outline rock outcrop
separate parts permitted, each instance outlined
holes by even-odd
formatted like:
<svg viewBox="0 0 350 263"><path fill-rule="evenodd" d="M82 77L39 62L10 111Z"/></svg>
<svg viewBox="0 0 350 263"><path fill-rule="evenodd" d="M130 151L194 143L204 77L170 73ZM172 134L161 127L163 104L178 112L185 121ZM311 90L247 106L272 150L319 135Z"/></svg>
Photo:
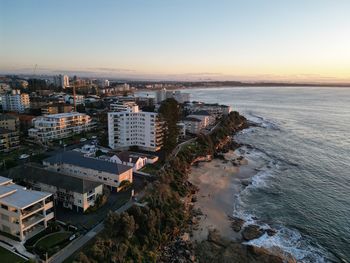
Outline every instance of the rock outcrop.
<svg viewBox="0 0 350 263"><path fill-rule="evenodd" d="M265 231L258 226L256 225L250 225L246 227L245 227L243 231L242 230L242 235L243 239L248 241L254 239L256 239L262 236L265 232Z"/></svg>
<svg viewBox="0 0 350 263"><path fill-rule="evenodd" d="M296 261L291 255L281 252L272 252L265 249L249 245L245 245L239 242L229 241L225 240L220 237L216 231L211 231L208 236L208 239L196 244L195 248L198 262L205 263L212 263L216 262L225 263L229 263L233 262L238 263L283 263L283 262L290 263L296 263Z"/></svg>

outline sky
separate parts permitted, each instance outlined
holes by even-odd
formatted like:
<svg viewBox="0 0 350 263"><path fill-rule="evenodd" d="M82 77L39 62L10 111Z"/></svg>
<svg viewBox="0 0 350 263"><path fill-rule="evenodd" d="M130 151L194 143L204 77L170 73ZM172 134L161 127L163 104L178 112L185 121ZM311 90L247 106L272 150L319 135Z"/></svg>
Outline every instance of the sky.
<svg viewBox="0 0 350 263"><path fill-rule="evenodd" d="M52 74L65 73L71 75L124 78L172 80L226 80L259 81L350 82L350 0L176 0L0 0L0 73L33 73L36 64L36 74Z"/></svg>

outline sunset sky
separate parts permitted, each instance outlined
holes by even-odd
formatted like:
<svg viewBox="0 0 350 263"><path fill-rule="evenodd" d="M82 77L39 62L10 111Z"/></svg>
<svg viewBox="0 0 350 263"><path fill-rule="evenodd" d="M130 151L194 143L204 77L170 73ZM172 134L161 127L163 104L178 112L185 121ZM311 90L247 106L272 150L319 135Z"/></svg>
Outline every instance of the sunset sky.
<svg viewBox="0 0 350 263"><path fill-rule="evenodd" d="M122 1L62 0L0 0L0 73L32 73L34 65L37 64L37 73L50 74L65 73L83 76L100 76L126 78L185 80L307 81L312 82L350 82L350 0L344 0L221 0L217 1L191 0L126 0Z"/></svg>

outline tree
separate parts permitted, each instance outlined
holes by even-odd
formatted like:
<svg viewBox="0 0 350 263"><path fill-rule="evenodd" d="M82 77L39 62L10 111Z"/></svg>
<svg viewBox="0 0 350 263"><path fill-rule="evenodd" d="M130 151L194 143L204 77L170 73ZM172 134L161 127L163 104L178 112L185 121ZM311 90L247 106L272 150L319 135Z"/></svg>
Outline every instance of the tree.
<svg viewBox="0 0 350 263"><path fill-rule="evenodd" d="M179 129L177 125L180 119L180 106L175 99L171 98L169 98L162 102L161 107L160 105L159 111L161 118L165 123L164 145L163 149L165 150L166 154L168 154L176 147L179 133Z"/></svg>

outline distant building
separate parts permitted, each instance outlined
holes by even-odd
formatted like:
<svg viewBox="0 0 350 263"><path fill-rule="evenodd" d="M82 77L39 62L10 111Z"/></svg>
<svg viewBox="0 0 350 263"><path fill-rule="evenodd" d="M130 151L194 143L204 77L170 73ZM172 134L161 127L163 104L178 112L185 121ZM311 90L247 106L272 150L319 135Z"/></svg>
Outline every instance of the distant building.
<svg viewBox="0 0 350 263"><path fill-rule="evenodd" d="M178 103L182 103L190 101L190 93L184 93L180 91L167 91L164 87L163 89L156 91L156 102L159 103L160 103L165 100L171 98L175 99Z"/></svg>
<svg viewBox="0 0 350 263"><path fill-rule="evenodd" d="M1 97L2 106L3 110L8 111L12 111L21 113L25 111L30 108L30 99L28 94L23 93L21 94L20 90L12 90L12 92L8 92L7 94L3 94Z"/></svg>
<svg viewBox="0 0 350 263"><path fill-rule="evenodd" d="M62 113L36 117L33 121L34 128L29 129L28 132L29 137L45 142L60 139L69 137L76 134L91 130L93 127L90 116L82 113L74 112L69 113Z"/></svg>
<svg viewBox="0 0 350 263"><path fill-rule="evenodd" d="M41 108L41 114L44 115L48 115L62 113L67 113L72 112L73 108L73 106L69 104L60 103L57 103L53 104L49 104L42 107Z"/></svg>
<svg viewBox="0 0 350 263"><path fill-rule="evenodd" d="M76 105L84 104L85 100L85 96L83 95L77 95L76 93L75 97L75 101ZM72 95L66 95L64 98L65 102L70 104L73 105L74 103L74 96Z"/></svg>
<svg viewBox="0 0 350 263"><path fill-rule="evenodd" d="M1 128L0 129L0 152L10 152L10 151L18 149L20 147L19 132L17 131L12 131L7 129Z"/></svg>
<svg viewBox="0 0 350 263"><path fill-rule="evenodd" d="M116 112L120 112L127 111L131 108L136 106L137 108L137 104L133 101L125 101L121 102L118 102L110 104L110 111Z"/></svg>
<svg viewBox="0 0 350 263"><path fill-rule="evenodd" d="M0 114L0 128L6 129L12 131L18 131L19 129L19 119L17 116L8 114Z"/></svg>
<svg viewBox="0 0 350 263"><path fill-rule="evenodd" d="M11 179L0 176L0 230L16 237L23 241L31 237L45 229L47 226L49 221L54 218L54 212L53 207L52 194L44 192L29 190L21 186L14 184Z"/></svg>
<svg viewBox="0 0 350 263"><path fill-rule="evenodd" d="M167 93L167 92L165 88L157 91L156 92L156 101L157 103L161 103L162 101L166 100L167 96L166 97Z"/></svg>
<svg viewBox="0 0 350 263"><path fill-rule="evenodd" d="M49 170L57 172L71 176L89 180L92 181L105 184L106 185L118 189L122 181L127 181L132 182L133 178L132 167L120 164L105 161L95 158L90 157L86 157L82 154L78 152L72 151L67 151L57 155L48 158L43 161L43 165Z"/></svg>
<svg viewBox="0 0 350 263"><path fill-rule="evenodd" d="M9 84L5 83L0 83L0 94L3 94L8 92L11 91L11 88Z"/></svg>
<svg viewBox="0 0 350 263"><path fill-rule="evenodd" d="M13 179L13 180L23 182L34 190L52 193L55 202L55 206L59 205L66 208L80 212L86 211L89 207L94 205L98 196L103 194L103 184L80 178L66 175L45 169L39 165L35 164L24 165L13 168L3 173L4 176Z"/></svg>
<svg viewBox="0 0 350 263"><path fill-rule="evenodd" d="M199 134L201 130L204 126L202 121L200 119L191 117L187 117L181 121L184 123L186 128L186 132L188 132L192 134Z"/></svg>
<svg viewBox="0 0 350 263"><path fill-rule="evenodd" d="M228 115L231 111L232 110L230 106L224 105L215 104L211 104L199 102L192 102L190 103L185 103L184 108L187 111L191 114L192 114L199 111L206 111L212 116L215 118L218 118L222 116L223 115Z"/></svg>
<svg viewBox="0 0 350 263"><path fill-rule="evenodd" d="M22 114L14 113L8 113L8 115L11 115L19 119L20 126L20 130L22 133L27 134L29 129L33 126L32 120L37 117L33 115Z"/></svg>
<svg viewBox="0 0 350 263"><path fill-rule="evenodd" d="M59 87L66 88L70 86L69 83L69 77L66 75L60 75L62 74L59 75L54 77L54 81L53 82L56 87Z"/></svg>
<svg viewBox="0 0 350 263"><path fill-rule="evenodd" d="M113 149L127 150L131 146L136 146L143 150L152 151L159 151L163 145L163 125L157 113L140 111L137 105L133 105L124 111L112 112L108 112L108 126L109 146Z"/></svg>
<svg viewBox="0 0 350 263"><path fill-rule="evenodd" d="M187 117L192 118L196 118L202 121L203 128L204 127L206 127L214 122L215 122L215 117L211 115L208 111L200 110L202 111L197 111L187 116Z"/></svg>
<svg viewBox="0 0 350 263"><path fill-rule="evenodd" d="M178 121L177 126L179 130L179 136L180 138L184 138L186 135L186 124L183 122L179 122Z"/></svg>

